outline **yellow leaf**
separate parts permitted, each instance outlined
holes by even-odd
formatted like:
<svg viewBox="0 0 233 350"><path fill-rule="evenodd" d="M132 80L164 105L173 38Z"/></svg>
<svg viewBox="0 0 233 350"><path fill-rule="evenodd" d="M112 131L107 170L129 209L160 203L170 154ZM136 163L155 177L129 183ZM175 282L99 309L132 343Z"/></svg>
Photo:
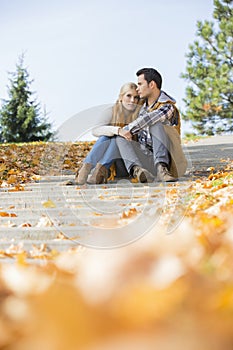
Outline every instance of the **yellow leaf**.
<svg viewBox="0 0 233 350"><path fill-rule="evenodd" d="M22 266L26 266L27 265L26 260L26 252L20 252L17 256L17 264Z"/></svg>
<svg viewBox="0 0 233 350"><path fill-rule="evenodd" d="M0 167L0 173L6 170L6 165L5 164L1 164Z"/></svg>
<svg viewBox="0 0 233 350"><path fill-rule="evenodd" d="M31 178L32 180L37 181L41 180L41 176L39 175L32 175Z"/></svg>
<svg viewBox="0 0 233 350"><path fill-rule="evenodd" d="M55 208L56 206L54 202L52 200L48 199L49 200L43 203L43 207L48 208Z"/></svg>
<svg viewBox="0 0 233 350"><path fill-rule="evenodd" d="M20 172L14 169L10 169L8 172L9 175L16 175Z"/></svg>
<svg viewBox="0 0 233 350"><path fill-rule="evenodd" d="M10 184L12 184L17 182L17 176L15 175L10 175L8 179L7 178L7 183Z"/></svg>

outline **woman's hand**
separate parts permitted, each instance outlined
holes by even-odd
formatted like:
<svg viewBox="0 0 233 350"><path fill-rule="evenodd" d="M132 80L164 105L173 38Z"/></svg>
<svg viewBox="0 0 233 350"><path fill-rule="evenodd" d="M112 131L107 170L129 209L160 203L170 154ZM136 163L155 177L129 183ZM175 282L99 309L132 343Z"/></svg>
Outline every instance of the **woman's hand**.
<svg viewBox="0 0 233 350"><path fill-rule="evenodd" d="M123 129L124 128L119 128L118 133L118 135L124 138L129 141L133 140L132 139L132 135L129 130Z"/></svg>

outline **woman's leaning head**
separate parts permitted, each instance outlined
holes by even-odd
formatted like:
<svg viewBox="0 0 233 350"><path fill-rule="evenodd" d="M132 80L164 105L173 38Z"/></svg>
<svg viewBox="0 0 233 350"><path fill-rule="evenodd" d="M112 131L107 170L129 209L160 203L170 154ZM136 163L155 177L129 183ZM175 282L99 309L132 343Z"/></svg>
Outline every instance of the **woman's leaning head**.
<svg viewBox="0 0 233 350"><path fill-rule="evenodd" d="M117 103L118 102L122 103L122 105L127 111L131 112L135 111L136 108L140 99L137 90L137 86L135 83L129 82L127 83L126 83L121 87Z"/></svg>

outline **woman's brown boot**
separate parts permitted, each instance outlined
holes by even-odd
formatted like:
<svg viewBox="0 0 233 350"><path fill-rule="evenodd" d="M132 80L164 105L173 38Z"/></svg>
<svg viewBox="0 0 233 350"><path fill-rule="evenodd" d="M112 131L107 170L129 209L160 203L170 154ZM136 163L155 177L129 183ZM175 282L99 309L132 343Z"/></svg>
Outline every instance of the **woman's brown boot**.
<svg viewBox="0 0 233 350"><path fill-rule="evenodd" d="M92 168L92 164L88 163L83 163L82 167L80 168L75 177L75 183L79 185L82 185L86 183L87 181L88 176L90 173Z"/></svg>
<svg viewBox="0 0 233 350"><path fill-rule="evenodd" d="M106 167L99 163L98 162L92 174L89 175L87 181L88 184L100 184L107 183L108 174L108 170Z"/></svg>

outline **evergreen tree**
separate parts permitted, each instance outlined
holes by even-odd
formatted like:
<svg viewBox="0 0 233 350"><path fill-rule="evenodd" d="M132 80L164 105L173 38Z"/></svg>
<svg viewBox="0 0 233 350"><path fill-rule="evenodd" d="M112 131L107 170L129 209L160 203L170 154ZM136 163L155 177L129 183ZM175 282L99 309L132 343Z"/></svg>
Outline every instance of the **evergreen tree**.
<svg viewBox="0 0 233 350"><path fill-rule="evenodd" d="M184 115L184 120L191 120L194 128L201 134L213 135L217 133L228 132L233 132L232 114L233 108L233 13L232 0L214 0L213 21L197 22L197 34L198 39L193 44L189 46L189 53L185 56L188 58L186 68L186 72L181 75L189 84L186 89L186 97L184 100L186 108Z"/></svg>
<svg viewBox="0 0 233 350"><path fill-rule="evenodd" d="M0 138L1 142L20 142L43 141L53 140L54 133L51 130L51 125L47 120L46 115L42 115L40 105L32 97L33 93L30 89L31 82L29 79L29 74L27 70L24 66L24 58L23 55L19 58L19 62L16 66L16 72L11 73L10 84L8 88L9 100L3 100L3 104L0 113L0 131L1 133Z"/></svg>

